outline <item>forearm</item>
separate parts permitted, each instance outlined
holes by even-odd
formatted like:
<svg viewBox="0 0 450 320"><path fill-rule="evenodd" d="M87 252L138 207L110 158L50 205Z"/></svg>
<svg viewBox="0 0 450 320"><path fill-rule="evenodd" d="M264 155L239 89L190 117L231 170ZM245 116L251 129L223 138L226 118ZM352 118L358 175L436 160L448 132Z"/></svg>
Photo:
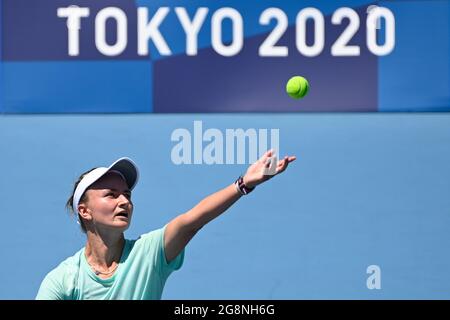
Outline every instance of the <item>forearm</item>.
<svg viewBox="0 0 450 320"><path fill-rule="evenodd" d="M225 188L208 196L201 201L193 208L186 213L185 216L186 221L190 228L196 231L203 227L203 226L223 213L241 197L241 195L237 190L235 185L231 184Z"/></svg>

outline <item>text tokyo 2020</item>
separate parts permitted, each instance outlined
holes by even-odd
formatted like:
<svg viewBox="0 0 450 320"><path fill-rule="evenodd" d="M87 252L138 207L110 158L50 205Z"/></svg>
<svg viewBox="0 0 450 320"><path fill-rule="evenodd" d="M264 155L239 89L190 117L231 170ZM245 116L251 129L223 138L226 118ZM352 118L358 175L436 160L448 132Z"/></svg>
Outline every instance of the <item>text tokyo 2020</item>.
<svg viewBox="0 0 450 320"><path fill-rule="evenodd" d="M185 7L160 7L151 13L147 7L138 7L136 14L137 54L146 57L149 53L149 45L151 41L160 56L171 56L173 52L160 29L165 20L170 14L174 14L179 22L170 27L177 28L185 35L185 55L195 57L198 53L198 42L199 32L205 27L207 19L211 37L211 47L219 55L227 57L237 56L244 48L244 24L243 17L239 11L230 7L224 7L211 12L209 8L203 7L197 8L194 14L189 15ZM359 56L361 49L360 45L349 44L360 28L362 22L366 24L366 45L370 53L379 56L387 55L392 52L395 46L395 16L387 7L370 6L364 16L364 22L354 9L347 7L338 8L331 14L331 22L332 26L344 25L343 30L330 47L332 56ZM93 40L98 51L105 56L117 56L124 52L128 45L128 22L129 18L121 8L115 7L106 7L97 12L95 17L91 17L91 11L88 7L70 6L57 9L57 17L66 19L68 46L68 55L77 57L80 53L80 34L83 30L82 25L84 19L95 18L95 34ZM323 53L325 46L325 19L323 13L316 8L308 7L297 11L295 22L295 37L296 53L308 57L314 57ZM286 57L295 52L289 52L288 46L280 45L279 41L289 28L288 15L282 9L272 7L263 10L259 16L259 25L269 29L263 29L262 34L268 34L258 47L258 56L263 57ZM107 43L107 32L115 32L115 43ZM313 40L307 42L307 28L312 28ZM107 22L110 18L114 23L115 30L107 29ZM376 37L384 39L383 43L379 44ZM313 21L307 25L308 19ZM223 35L228 32L226 39ZM379 32L385 33L380 37ZM383 28L380 27L383 20ZM228 29L224 28L225 23Z"/></svg>

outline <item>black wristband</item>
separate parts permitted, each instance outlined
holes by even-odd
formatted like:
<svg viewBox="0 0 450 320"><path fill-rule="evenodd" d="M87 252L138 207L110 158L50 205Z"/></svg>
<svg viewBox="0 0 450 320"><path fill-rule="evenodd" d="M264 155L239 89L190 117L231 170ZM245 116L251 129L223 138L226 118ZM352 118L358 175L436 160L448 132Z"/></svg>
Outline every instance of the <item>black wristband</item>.
<svg viewBox="0 0 450 320"><path fill-rule="evenodd" d="M235 184L236 188L241 195L246 195L253 191L255 188L256 187L251 188L247 187L244 182L242 176L240 176L235 182Z"/></svg>

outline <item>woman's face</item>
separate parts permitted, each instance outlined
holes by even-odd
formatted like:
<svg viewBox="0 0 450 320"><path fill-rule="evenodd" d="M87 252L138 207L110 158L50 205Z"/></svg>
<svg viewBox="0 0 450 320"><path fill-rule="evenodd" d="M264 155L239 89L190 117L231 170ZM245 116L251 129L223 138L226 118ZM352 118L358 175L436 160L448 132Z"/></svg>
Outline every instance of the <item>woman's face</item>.
<svg viewBox="0 0 450 320"><path fill-rule="evenodd" d="M130 225L133 209L133 205L131 199L131 192L126 183L120 175L113 172L109 172L91 186L86 192L87 200L85 204L87 213L91 216L89 220L98 228L99 227L118 230L116 229L126 230Z"/></svg>

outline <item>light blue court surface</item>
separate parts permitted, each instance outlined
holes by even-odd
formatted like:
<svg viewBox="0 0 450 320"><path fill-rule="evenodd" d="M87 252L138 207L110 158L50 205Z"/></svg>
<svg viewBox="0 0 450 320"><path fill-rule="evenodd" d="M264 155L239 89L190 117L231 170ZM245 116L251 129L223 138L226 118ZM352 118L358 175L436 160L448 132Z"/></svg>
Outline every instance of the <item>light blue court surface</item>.
<svg viewBox="0 0 450 320"><path fill-rule="evenodd" d="M257 188L255 192L242 199L225 214L205 227L188 246L183 267L168 279L163 299L450 299L450 291L450 114L363 114L147 115L47 116L0 116L0 163L2 170L0 182L0 211L2 218L0 280L0 299L33 299L44 276L60 262L84 245L84 236L63 209L74 181L80 173L95 166L107 165L120 156L129 156L138 163L142 177L134 193L135 215L126 236L132 238L162 226L177 215L186 211L207 195L231 183L246 169L247 165L173 165L170 156L174 144L169 137L176 128L186 128L193 132L193 120L202 120L204 129L261 129L280 128L280 153L299 157L284 174ZM366 268L374 264L381 268L381 289L368 290Z"/></svg>

